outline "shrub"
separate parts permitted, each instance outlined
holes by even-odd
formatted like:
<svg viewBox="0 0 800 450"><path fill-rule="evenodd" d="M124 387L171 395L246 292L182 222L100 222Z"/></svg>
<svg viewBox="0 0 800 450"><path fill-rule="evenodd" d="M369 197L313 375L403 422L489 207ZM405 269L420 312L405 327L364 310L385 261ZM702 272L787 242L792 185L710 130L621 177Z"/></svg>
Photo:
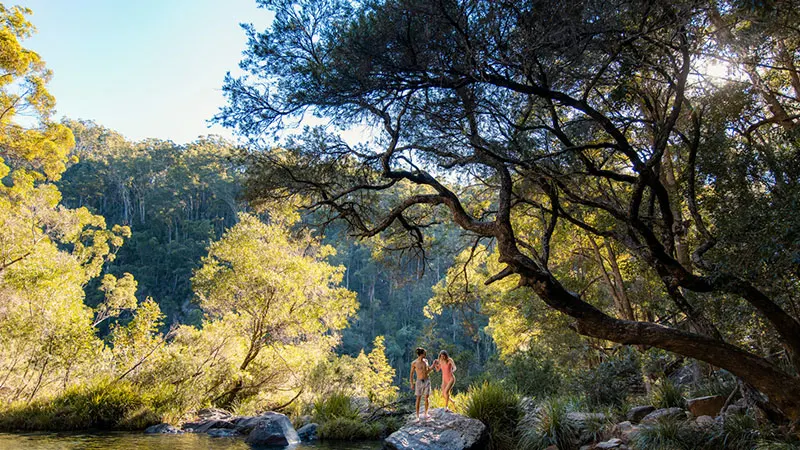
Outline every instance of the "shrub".
<svg viewBox="0 0 800 450"><path fill-rule="evenodd" d="M732 415L726 417L718 434L714 437L714 441L718 443L718 448L737 450L748 450L754 448L760 436L757 422L752 416L746 415Z"/></svg>
<svg viewBox="0 0 800 450"><path fill-rule="evenodd" d="M12 406L0 415L0 429L24 431L62 431L92 429L115 430L139 430L162 421L163 415L173 407L163 386L157 386L146 391L128 382L103 380L92 384L72 387L56 398L38 400L31 403Z"/></svg>
<svg viewBox="0 0 800 450"><path fill-rule="evenodd" d="M573 447L578 438L578 423L569 418L568 414L572 408L572 402L565 398L551 398L542 403L534 414L524 420L520 425L522 447L534 450L541 450L553 445L561 449L567 449Z"/></svg>
<svg viewBox="0 0 800 450"><path fill-rule="evenodd" d="M796 450L800 448L800 442L786 442L767 440L762 440L764 441L759 441L755 447L755 450Z"/></svg>
<svg viewBox="0 0 800 450"><path fill-rule="evenodd" d="M321 398L314 402L314 416L317 421L322 422L327 422L336 419L341 419L358 420L360 415L358 410L354 407L350 396L340 393L336 393L324 398Z"/></svg>
<svg viewBox="0 0 800 450"><path fill-rule="evenodd" d="M620 406L631 393L641 391L643 387L642 378L638 358L634 352L630 350L625 352L620 356L606 359L597 366L578 374L574 382L574 388L585 395L586 401L589 405L594 407L607 405L612 406Z"/></svg>
<svg viewBox="0 0 800 450"><path fill-rule="evenodd" d="M321 439L326 440L377 440L385 437L400 428L401 424L398 418L388 418L373 422L366 422L360 419L338 417L329 420L321 424L318 429L318 433Z"/></svg>
<svg viewBox="0 0 800 450"><path fill-rule="evenodd" d="M679 420L664 418L651 425L643 426L633 437L631 443L634 449L645 450L656 450L699 449L704 447L711 438L705 432L693 429L688 422Z"/></svg>
<svg viewBox="0 0 800 450"><path fill-rule="evenodd" d="M472 385L462 411L466 416L480 420L486 425L489 436L489 449L495 450L502 449L516 449L518 441L517 426L523 415L519 400L519 396L514 392L497 383L485 382L482 385Z"/></svg>
<svg viewBox="0 0 800 450"><path fill-rule="evenodd" d="M470 393L468 392L455 393L451 392L450 401L451 410L461 414L465 414L465 406L467 405ZM430 409L444 407L444 399L440 389L432 389L429 398ZM424 409L424 400L422 398L420 408Z"/></svg>
<svg viewBox="0 0 800 450"><path fill-rule="evenodd" d="M722 424L701 428L693 427L690 422L664 418L654 424L642 427L632 440L633 448L643 450L665 450L682 449L713 450L751 450L762 444L758 443L760 435L755 419L746 415L728 417Z"/></svg>
<svg viewBox="0 0 800 450"><path fill-rule="evenodd" d="M377 424L370 424L358 419L340 417L336 417L321 423L318 429L318 433L321 439L340 440L349 440L380 439L381 431Z"/></svg>
<svg viewBox="0 0 800 450"><path fill-rule="evenodd" d="M686 404L681 387L677 385L668 378L663 378L653 389L651 395L651 401L653 405L658 408L662 408L679 407L683 408Z"/></svg>
<svg viewBox="0 0 800 450"><path fill-rule="evenodd" d="M525 353L513 356L508 365L508 372L507 381L511 383L520 394L535 397L545 397L557 393L562 383L561 376L557 373L554 365L551 360L540 358L531 353Z"/></svg>

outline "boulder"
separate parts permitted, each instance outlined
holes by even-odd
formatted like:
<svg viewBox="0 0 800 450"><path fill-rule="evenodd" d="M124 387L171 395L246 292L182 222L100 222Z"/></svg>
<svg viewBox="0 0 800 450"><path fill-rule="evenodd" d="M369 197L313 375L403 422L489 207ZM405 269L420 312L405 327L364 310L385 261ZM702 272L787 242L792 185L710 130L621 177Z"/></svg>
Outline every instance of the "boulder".
<svg viewBox="0 0 800 450"><path fill-rule="evenodd" d="M691 384L699 378L700 369L696 362L695 362L688 365L681 367L670 374L668 377L673 383L679 386Z"/></svg>
<svg viewBox="0 0 800 450"><path fill-rule="evenodd" d="M249 433L246 439L247 444L262 446L285 446L299 443L300 439L297 432L293 427L290 421L285 415L273 412L268 412L256 418L255 425Z"/></svg>
<svg viewBox="0 0 800 450"><path fill-rule="evenodd" d="M717 423L714 417L707 415L702 415L694 419L694 424L696 428L707 428L714 427Z"/></svg>
<svg viewBox="0 0 800 450"><path fill-rule="evenodd" d="M144 434L180 434L184 432L175 427L167 423L156 424L145 429Z"/></svg>
<svg viewBox="0 0 800 450"><path fill-rule="evenodd" d="M722 396L717 395L715 396L707 396L689 399L687 401L687 406L690 412L696 417L707 415L712 417L718 415L725 403L726 398Z"/></svg>
<svg viewBox="0 0 800 450"><path fill-rule="evenodd" d="M218 428L212 428L207 431L208 436L213 437L235 437L240 435L240 433L234 429Z"/></svg>
<svg viewBox="0 0 800 450"><path fill-rule="evenodd" d="M614 438L607 441L601 442L594 445L594 449L613 449L617 448L624 447L624 443L618 438Z"/></svg>
<svg viewBox="0 0 800 450"><path fill-rule="evenodd" d="M645 417L652 412L656 410L655 406L648 405L646 406L637 406L632 408L627 412L626 419L632 423L638 423Z"/></svg>
<svg viewBox="0 0 800 450"><path fill-rule="evenodd" d="M674 407L666 408L658 409L650 413L641 420L641 424L650 424L655 423L663 419L672 419L681 420L686 419L686 412L682 408Z"/></svg>
<svg viewBox="0 0 800 450"><path fill-rule="evenodd" d="M748 407L737 404L732 404L727 407L724 413L724 416L738 415L742 415L746 414L747 410L747 408Z"/></svg>
<svg viewBox="0 0 800 450"><path fill-rule="evenodd" d="M228 411L216 408L204 408L199 410L198 410L196 414L200 419L205 420L215 419L218 420L231 420L233 417L232 413L228 412Z"/></svg>
<svg viewBox="0 0 800 450"><path fill-rule="evenodd" d="M318 430L318 424L314 423L308 423L297 430L297 434L301 440L306 442L318 439L317 428Z"/></svg>
<svg viewBox="0 0 800 450"><path fill-rule="evenodd" d="M259 420L260 416L241 416L233 419L232 422L239 433L244 434L248 434L254 429L257 424Z"/></svg>
<svg viewBox="0 0 800 450"><path fill-rule="evenodd" d="M293 423L296 429L298 429L308 424L313 422L313 416L309 415L304 415L296 418Z"/></svg>
<svg viewBox="0 0 800 450"><path fill-rule="evenodd" d="M195 422L190 422L184 423L182 427L184 431L195 433L205 433L212 429L235 429L235 425L232 421L217 419L208 419Z"/></svg>
<svg viewBox="0 0 800 450"><path fill-rule="evenodd" d="M429 411L430 418L411 421L385 439L383 449L388 450L477 450L486 448L487 442L487 431L485 426L481 421L446 411L442 408L437 408Z"/></svg>
<svg viewBox="0 0 800 450"><path fill-rule="evenodd" d="M612 435L617 437L621 439L624 443L630 442L634 435L639 431L639 427L633 424L629 421L625 421L615 425L612 430Z"/></svg>

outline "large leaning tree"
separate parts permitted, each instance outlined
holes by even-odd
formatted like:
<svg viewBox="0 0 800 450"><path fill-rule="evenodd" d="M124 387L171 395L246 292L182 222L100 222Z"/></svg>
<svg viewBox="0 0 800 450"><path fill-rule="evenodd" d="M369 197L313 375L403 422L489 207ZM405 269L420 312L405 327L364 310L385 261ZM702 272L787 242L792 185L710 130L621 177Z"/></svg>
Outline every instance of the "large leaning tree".
<svg viewBox="0 0 800 450"><path fill-rule="evenodd" d="M422 245L425 228L445 217L467 232L493 242L505 267L485 283L512 276L549 306L569 316L580 334L622 343L657 347L725 368L767 396L773 412L800 421L800 332L795 295L798 273L798 137L800 86L798 79L798 8L788 2L597 0L368 0L361 2L329 0L259 0L277 15L270 29L263 32L248 28L250 40L241 66L247 75L227 78L224 88L230 102L215 119L265 146L270 135L309 114L325 117L341 128L370 122L381 128L372 145L351 146L336 135L313 129L278 148L252 152L248 193L253 200L300 198L309 206L343 220L360 236L405 233L410 244ZM567 244L553 239L555 228L566 225L579 232L621 244L663 281L665 298L691 326L670 326L604 311L565 287L548 266L552 247ZM732 302L758 315L761 325L754 332L772 335L787 357L781 361L720 331L720 315L708 313Z"/></svg>

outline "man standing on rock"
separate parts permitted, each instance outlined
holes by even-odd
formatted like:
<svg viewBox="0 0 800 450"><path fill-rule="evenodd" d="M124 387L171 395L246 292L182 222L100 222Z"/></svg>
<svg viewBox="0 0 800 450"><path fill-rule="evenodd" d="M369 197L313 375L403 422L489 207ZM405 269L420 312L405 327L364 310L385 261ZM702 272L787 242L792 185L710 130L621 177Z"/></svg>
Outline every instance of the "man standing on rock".
<svg viewBox="0 0 800 450"><path fill-rule="evenodd" d="M434 370L427 362L425 349L420 347L416 349L417 359L411 364L410 377L411 389L415 391L416 399L416 411L417 421L420 418L419 413L421 396L425 397L425 407L424 418L428 419L429 397L431 389L431 384L429 376L430 372ZM414 375L416 372L416 382L415 384Z"/></svg>

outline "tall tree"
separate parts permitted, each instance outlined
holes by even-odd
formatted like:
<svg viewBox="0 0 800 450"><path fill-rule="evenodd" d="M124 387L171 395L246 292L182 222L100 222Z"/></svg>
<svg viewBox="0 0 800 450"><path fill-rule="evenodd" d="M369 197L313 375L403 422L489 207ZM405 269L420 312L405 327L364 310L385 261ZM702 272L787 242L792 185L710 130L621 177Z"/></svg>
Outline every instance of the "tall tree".
<svg viewBox="0 0 800 450"><path fill-rule="evenodd" d="M800 421L800 321L787 308L789 298L769 292L761 279L724 259L735 245L722 204L737 203L742 209L733 216L747 218L749 211L782 201L797 183L796 136L776 132L786 120L760 120L752 111L764 111L765 90L743 80L716 86L701 72L708 62L707 49L718 43L712 2L690 0L666 3L641 0L503 2L394 0L354 3L334 0L260 0L277 15L271 28L263 32L248 29L250 39L242 66L248 73L240 78L227 77L224 88L230 102L216 119L258 142L289 119L312 113L330 117L340 127L369 121L383 128L378 148L351 147L337 137L315 130L279 149L253 153L248 192L255 201L300 193L307 207L329 209L332 217L344 219L361 237L405 230L411 245L421 244L424 229L445 215L464 230L495 243L503 269L486 280L488 284L514 275L519 285L571 319L578 333L621 343L655 346L726 368L766 394L778 413ZM568 289L549 265L553 247L564 244L553 236L560 224L622 245L660 278L669 301L693 324L689 330L622 318ZM766 324L761 330L783 346L796 371L788 373L781 364L758 353L739 337L720 332L722 323L711 318L705 304L728 305L740 300ZM776 154L771 168L750 155ZM796 43L796 29L788 26L783 44ZM747 138L752 129L764 131L758 143ZM468 192L491 193L490 205ZM406 193L388 205L386 191ZM736 179L727 169L734 166L747 176ZM797 64L780 66L790 79ZM760 234L767 243L775 234L765 227ZM790 60L797 60L797 47L787 47ZM795 108L797 100L789 95L781 100ZM769 41L770 28L754 30ZM797 14L788 7L781 14Z"/></svg>
<svg viewBox="0 0 800 450"><path fill-rule="evenodd" d="M55 183L64 171L75 139L68 128L51 120L56 101L46 88L52 75L38 54L24 47L21 41L29 37L35 29L27 19L30 10L0 5L0 146L0 348L0 388L11 389L11 398L30 401L42 392L66 387L75 376L73 368L97 355L103 344L94 335L92 310L84 305L84 285L100 274L105 263L113 259L115 252L129 232L128 227L118 226L107 229L104 217L90 213L86 208L67 209L60 204L61 195ZM127 276L119 280L108 279L109 301L97 315L107 318L117 314L122 306L131 309L136 306L128 304L136 283Z"/></svg>
<svg viewBox="0 0 800 450"><path fill-rule="evenodd" d="M221 239L211 244L208 255L192 279L201 306L212 320L220 319L246 342L247 350L239 365L240 376L229 389L216 399L219 404L230 406L244 390L258 388L262 380L253 380L254 386L247 386L245 382L250 366L259 362L259 356L265 348L283 345L296 345L317 340L325 341L325 334L343 329L358 307L353 293L339 286L345 269L327 264L324 260L334 252L332 247L320 245L315 238L307 234L291 236L291 221L275 220L270 224L263 223L256 216L241 214L239 223L227 231Z"/></svg>

